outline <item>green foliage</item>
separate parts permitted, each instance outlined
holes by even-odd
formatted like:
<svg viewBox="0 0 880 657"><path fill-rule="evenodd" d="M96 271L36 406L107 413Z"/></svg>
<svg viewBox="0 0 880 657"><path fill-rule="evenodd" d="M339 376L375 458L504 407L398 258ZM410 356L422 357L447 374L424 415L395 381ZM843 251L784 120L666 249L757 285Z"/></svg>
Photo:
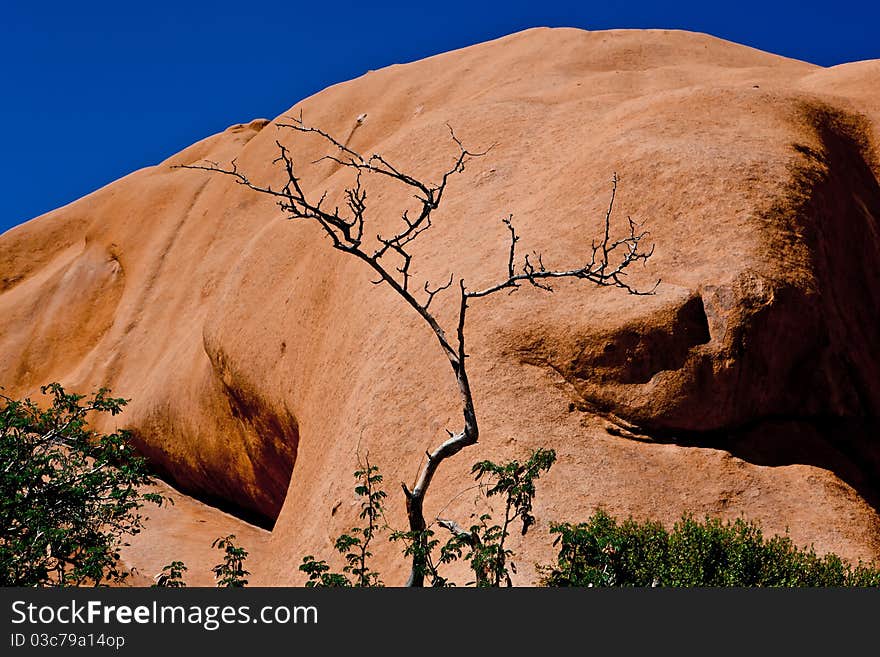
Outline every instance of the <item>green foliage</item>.
<svg viewBox="0 0 880 657"><path fill-rule="evenodd" d="M189 569L180 561L174 561L169 564L164 566L160 574L156 576L156 582L152 587L173 588L183 588L187 586L183 578L183 573Z"/></svg>
<svg viewBox="0 0 880 657"><path fill-rule="evenodd" d="M702 523L686 515L669 532L656 522L637 522L629 519L619 523L603 511L598 511L585 524L553 523L550 532L557 535L554 543L559 549L556 563L543 569L542 584L549 586L642 586L698 587L819 586L880 586L880 570L872 564L849 565L833 553L819 557L812 547L798 549L788 536L775 536L765 541L759 526L741 519L729 522L707 517Z"/></svg>
<svg viewBox="0 0 880 657"><path fill-rule="evenodd" d="M383 586L380 575L369 567L368 562L373 555L369 548L372 541L380 529L384 528L384 500L387 494L380 488L383 480L378 467L371 465L367 458L353 474L357 482L354 492L361 499L358 517L366 522L365 527L354 527L336 539L334 547L343 557L345 564L341 573L331 572L330 566L323 560L316 560L312 554L304 557L299 569L308 575L307 587L376 587Z"/></svg>
<svg viewBox="0 0 880 657"><path fill-rule="evenodd" d="M141 492L141 488L152 483L145 460L135 455L127 431L101 434L88 429L87 417L92 413L107 413L115 417L122 409L127 400L109 397L109 390L101 389L90 397L67 393L57 382L40 388L50 403L45 409L28 399L19 401L0 395L0 567L0 586L89 585L121 581L129 574L121 568L119 551L125 537L136 534L142 529L142 517L137 513L146 501L160 505L165 499L161 495Z"/></svg>
<svg viewBox="0 0 880 657"><path fill-rule="evenodd" d="M248 555L247 551L234 543L235 535L231 534L224 537L215 539L212 543L212 547L215 547L223 551L223 562L212 568L218 587L245 587L248 583L247 576L251 573L244 569L244 562Z"/></svg>
<svg viewBox="0 0 880 657"><path fill-rule="evenodd" d="M307 587L350 587L352 582L343 574L330 572L330 566L323 560L317 560L311 555L306 555L298 569L306 573L309 578L305 585Z"/></svg>
<svg viewBox="0 0 880 657"><path fill-rule="evenodd" d="M543 472L549 471L556 460L555 450L537 449L522 463L516 459L499 465L487 460L476 463L471 469L487 498L501 496L504 503L504 514L500 525L493 523L490 513L481 515L478 523L471 526L469 532L453 531L453 535L441 551L441 562L448 563L462 557L468 561L475 574L475 581L470 583L482 587L511 586L510 571L516 568L510 560L514 553L505 546L513 522L519 519L521 526L521 532L524 536L535 521L532 511L533 501L536 493L535 482Z"/></svg>
<svg viewBox="0 0 880 657"><path fill-rule="evenodd" d="M427 578L432 587L443 587L452 585L447 578L440 575L438 567L433 558L433 552L441 542L434 538L435 534L430 528L420 531L406 531L396 530L391 533L389 538L392 542L401 541L404 545L403 555L409 559L411 563L422 564L423 572L419 573L424 577ZM440 563L449 563L441 557Z"/></svg>
<svg viewBox="0 0 880 657"><path fill-rule="evenodd" d="M501 495L505 497L507 523L518 517L522 524L522 535L526 534L529 528L535 521L532 511L532 505L536 492L534 483L540 476L541 472L549 471L556 460L555 450L539 448L531 453L525 464L515 460L499 465L487 460L476 463L471 470L476 475L476 479L486 486L486 497Z"/></svg>

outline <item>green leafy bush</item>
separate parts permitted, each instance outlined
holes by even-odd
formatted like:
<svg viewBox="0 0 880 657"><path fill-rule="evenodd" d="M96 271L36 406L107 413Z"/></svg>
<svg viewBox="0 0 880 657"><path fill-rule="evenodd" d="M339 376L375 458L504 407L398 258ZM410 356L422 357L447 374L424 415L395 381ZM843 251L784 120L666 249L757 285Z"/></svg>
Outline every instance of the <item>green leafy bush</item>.
<svg viewBox="0 0 880 657"><path fill-rule="evenodd" d="M828 587L853 586L880 586L880 570L876 565L859 562L855 567L832 553L819 557L813 548L797 548L788 536L775 536L766 540L757 524L740 519L731 522L707 517L703 522L686 515L669 531L656 521L637 522L631 519L619 522L600 509L585 523L552 523L550 532L557 535L553 544L559 548L556 564L542 568L542 584L549 586L628 586L711 587L817 586Z"/></svg>
<svg viewBox="0 0 880 657"><path fill-rule="evenodd" d="M125 537L136 534L142 529L142 518L137 512L145 502L160 504L166 499L157 494L141 492L151 482L145 459L137 457L125 430L103 435L88 428L87 418L93 414L107 413L117 415L127 401L113 397L103 388L89 398L65 392L61 385L55 383L41 388L49 403L41 407L29 399L18 401L0 394L0 586L95 585L123 580L129 574L119 566L119 550Z"/></svg>

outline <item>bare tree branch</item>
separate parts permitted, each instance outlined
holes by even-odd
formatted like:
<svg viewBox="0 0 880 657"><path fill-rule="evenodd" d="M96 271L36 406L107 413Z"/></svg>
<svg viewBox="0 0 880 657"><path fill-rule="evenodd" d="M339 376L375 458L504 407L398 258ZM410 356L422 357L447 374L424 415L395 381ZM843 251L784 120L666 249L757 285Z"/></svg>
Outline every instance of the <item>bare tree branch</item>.
<svg viewBox="0 0 880 657"><path fill-rule="evenodd" d="M449 279L447 283L432 290L429 287L429 282L425 280L424 289L427 294L427 299L424 305L425 310L427 311L434 297L439 293L451 287L453 282L454 273L450 273Z"/></svg>
<svg viewBox="0 0 880 657"><path fill-rule="evenodd" d="M449 519L444 519L438 518L437 521L438 525L446 529L454 536L472 545L479 545L481 542L480 538L477 534L466 529L459 524L455 520Z"/></svg>
<svg viewBox="0 0 880 657"><path fill-rule="evenodd" d="M634 295L652 295L659 284L659 279L650 290L641 291L624 281L627 268L639 261L645 262L653 255L654 245L647 251L641 250L641 243L650 233L640 230L640 225L628 217L629 234L612 242L610 231L610 221L619 178L615 172L612 181L611 199L605 214L604 235L600 244L593 243L589 260L579 267L562 270L549 270L545 267L541 254L533 254L537 264L526 255L521 270L517 272L515 263L516 245L520 238L516 233L511 215L502 220L511 233L507 279L480 290L466 292L469 298L484 297L504 289L516 290L521 282L527 282L536 287L552 292L552 288L542 281L557 278L573 278L587 280L599 286L619 287Z"/></svg>

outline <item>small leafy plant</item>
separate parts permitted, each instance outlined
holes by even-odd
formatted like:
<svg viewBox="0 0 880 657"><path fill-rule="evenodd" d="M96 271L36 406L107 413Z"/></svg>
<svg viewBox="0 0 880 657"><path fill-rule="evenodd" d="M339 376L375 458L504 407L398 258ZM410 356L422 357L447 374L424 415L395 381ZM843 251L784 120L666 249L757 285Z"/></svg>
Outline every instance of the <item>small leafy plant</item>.
<svg viewBox="0 0 880 657"><path fill-rule="evenodd" d="M245 587L248 583L247 576L251 573L244 569L244 562L248 555L248 551L234 543L235 535L231 534L224 537L215 539L212 543L212 547L215 547L223 551L223 561L212 568L218 587Z"/></svg>
<svg viewBox="0 0 880 657"><path fill-rule="evenodd" d="M514 460L500 465L487 460L476 463L471 469L487 498L500 496L504 503L504 512L500 525L493 522L491 514L481 514L479 522L466 531L452 520L440 520L439 523L451 532L452 536L441 550L441 562L448 563L462 557L469 563L476 577L472 584L482 587L512 586L510 571L515 572L515 565L510 560L514 553L505 545L513 523L518 519L521 525L521 532L524 536L535 522L532 507L536 492L535 483L542 473L548 471L556 461L555 450L539 449L531 453L525 462Z"/></svg>
<svg viewBox="0 0 880 657"><path fill-rule="evenodd" d="M152 587L169 588L183 588L187 586L183 579L183 575L188 569L182 561L174 561L163 567L162 571L155 577L156 582Z"/></svg>
<svg viewBox="0 0 880 657"><path fill-rule="evenodd" d="M383 480L378 467L370 464L367 456L353 475L358 483L354 490L356 495L361 498L359 518L367 523L364 527L354 527L336 539L334 547L343 557L346 564L339 573L331 572L330 566L323 560L316 560L311 554L304 557L299 569L308 575L307 587L383 587L379 574L369 567L368 561L373 556L369 546L379 530L385 527L384 520L384 500L387 494L380 487Z"/></svg>

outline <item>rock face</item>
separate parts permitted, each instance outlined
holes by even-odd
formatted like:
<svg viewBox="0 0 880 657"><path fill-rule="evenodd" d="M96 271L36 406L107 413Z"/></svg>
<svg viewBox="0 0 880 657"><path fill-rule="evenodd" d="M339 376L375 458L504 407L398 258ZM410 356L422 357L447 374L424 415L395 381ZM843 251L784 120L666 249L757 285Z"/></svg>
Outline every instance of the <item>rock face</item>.
<svg viewBox="0 0 880 657"><path fill-rule="evenodd" d="M435 223L414 247L416 280L443 281L451 271L476 288L505 275L508 241L501 218L512 212L525 250L541 252L549 267L580 265L601 229L613 171L621 175L615 218L645 221L657 251L632 282L648 289L660 277L655 296L638 297L573 281L557 285L552 295L530 288L473 303L468 328L471 377L482 429L481 442L442 467L428 501L427 518L442 512L466 521L476 510L467 471L476 459L515 457L536 446L554 447L561 458L539 488L537 531L512 546L521 555L520 584L534 580L530 563L548 558L547 521L581 519L599 504L616 513L674 521L683 511L755 518L771 533L790 528L793 539L854 558L880 558L880 338L880 164L880 60L823 69L695 33L537 29L410 64L392 66L327 89L290 110L367 154L380 153L401 168L432 181L456 155L445 123L473 150L496 145L451 183ZM0 381L11 393L24 394L53 379L82 390L104 385L132 400L122 420L167 479L184 492L275 529L253 548L252 584L298 583L295 565L303 554L330 554L332 537L356 521L351 475L358 450L382 467L389 485L390 521L404 526L397 482L413 479L423 452L461 422L453 377L431 333L392 291L372 284L362 262L333 251L314 225L287 221L272 203L223 177L171 167L202 161L235 162L254 182L278 184L276 138L291 147L308 187L337 203L351 176L329 160L309 165L327 152L321 142L256 121L234 127L1 236L0 248ZM412 199L384 180L367 180L370 235L391 228ZM176 545L157 522L139 538L132 559L157 570ZM393 547L376 546L386 582L402 581L404 567ZM453 318L452 299L436 299L441 321Z"/></svg>

